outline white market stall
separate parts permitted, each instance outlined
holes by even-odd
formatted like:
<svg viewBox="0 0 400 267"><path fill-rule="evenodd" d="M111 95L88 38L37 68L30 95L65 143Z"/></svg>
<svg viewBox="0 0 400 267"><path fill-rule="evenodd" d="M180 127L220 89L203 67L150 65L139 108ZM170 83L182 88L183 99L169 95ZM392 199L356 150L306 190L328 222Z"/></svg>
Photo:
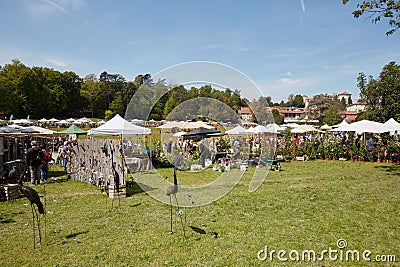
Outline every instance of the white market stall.
<svg viewBox="0 0 400 267"><path fill-rule="evenodd" d="M347 132L368 133L380 133L389 132L388 128L384 126L384 124L378 122L366 120L362 120L357 122L356 122L338 127L331 130L329 131L342 132Z"/></svg>
<svg viewBox="0 0 400 267"><path fill-rule="evenodd" d="M133 137L143 136L151 133L150 129L135 125L125 120L117 114L114 118L99 127L91 129L88 133L91 138L84 140L77 140L77 144L73 146L75 153L71 160L71 178L80 181L96 185L109 191L110 197L114 198L127 196L124 190L126 186L126 179L128 170L133 172L151 168L151 163L149 158L145 151L135 151L132 138ZM99 136L104 138L95 138L95 136Z"/></svg>

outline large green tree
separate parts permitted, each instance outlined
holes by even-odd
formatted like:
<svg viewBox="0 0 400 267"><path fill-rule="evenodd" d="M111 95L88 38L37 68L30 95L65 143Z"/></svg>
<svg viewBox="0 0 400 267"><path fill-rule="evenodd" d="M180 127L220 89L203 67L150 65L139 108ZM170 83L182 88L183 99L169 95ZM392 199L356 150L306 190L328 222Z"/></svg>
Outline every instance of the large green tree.
<svg viewBox="0 0 400 267"><path fill-rule="evenodd" d="M283 124L284 120L284 116L280 114L278 110L276 109L272 109L272 113L275 123L279 125Z"/></svg>
<svg viewBox="0 0 400 267"><path fill-rule="evenodd" d="M13 114L17 117L22 117L28 115L33 117L52 116L68 116L72 114L77 114L81 110L82 104L80 92L81 86L81 80L78 75L72 72L67 72L61 73L58 71L44 67L34 67L30 68L24 65L18 60L13 60L11 64L6 65L0 69L0 87L1 95L8 99L0 107L0 112L7 114Z"/></svg>
<svg viewBox="0 0 400 267"><path fill-rule="evenodd" d="M357 8L352 13L355 18L358 18L364 15L367 15L367 18L372 20L373 24L379 22L382 20L387 20L390 28L385 34L389 35L393 34L396 30L400 28L400 1L390 0L374 0L370 1L362 1L362 3L357 4ZM343 4L347 4L350 0L342 0Z"/></svg>
<svg viewBox="0 0 400 267"><path fill-rule="evenodd" d="M120 114L121 116L125 116L125 112L130 100L137 89L136 84L133 82L128 82L124 83L120 91L117 91L114 96L114 98L111 104L110 105L111 110L116 114Z"/></svg>
<svg viewBox="0 0 400 267"><path fill-rule="evenodd" d="M334 125L340 123L342 120L341 116L339 115L337 106L333 105L332 105L325 111L324 118L324 123L328 124L329 125Z"/></svg>
<svg viewBox="0 0 400 267"><path fill-rule="evenodd" d="M327 94L321 94L314 96L312 100L309 103L308 107L311 111L310 112L309 118L312 119L316 119L320 121L321 123L324 122L326 112L331 106L335 106L337 111L338 110L342 110L343 108L341 103L337 98L333 98Z"/></svg>
<svg viewBox="0 0 400 267"><path fill-rule="evenodd" d="M374 79L371 75L367 80L365 73L360 73L358 77L358 86L360 89L360 98L368 103L366 113L365 111L364 117L372 120L384 122L391 118L400 116L400 66L393 62L391 62L384 66L378 78Z"/></svg>
<svg viewBox="0 0 400 267"><path fill-rule="evenodd" d="M0 102L0 115L5 118L12 114L16 117L23 117L29 115L33 118L46 117L57 117L61 118L84 115L94 117L103 117L106 111L109 116L116 114L124 115L129 104L135 107L128 115L129 118L150 119L160 120L165 118L173 109L185 101L199 97L205 97L217 99L236 111L247 104L248 100L240 98L240 91L227 88L223 91L217 90L208 84L199 88L193 87L188 90L183 85L166 85L164 80L153 82L150 74L139 75L132 81L126 81L124 77L119 74L111 74L104 71L97 80L96 74L90 74L82 79L76 73L69 71L63 73L47 67L27 67L16 59L11 63L0 67L0 93L5 101ZM201 107L197 107L197 111L201 111Z"/></svg>

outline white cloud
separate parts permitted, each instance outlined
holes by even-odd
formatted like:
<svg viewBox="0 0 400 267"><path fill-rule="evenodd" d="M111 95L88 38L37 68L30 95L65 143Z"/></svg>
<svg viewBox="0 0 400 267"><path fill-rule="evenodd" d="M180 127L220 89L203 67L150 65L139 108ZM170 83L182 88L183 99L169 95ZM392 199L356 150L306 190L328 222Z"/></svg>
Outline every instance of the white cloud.
<svg viewBox="0 0 400 267"><path fill-rule="evenodd" d="M274 102L279 102L282 100L286 101L289 94L305 94L309 93L310 89L315 86L315 81L307 78L291 79L293 78L282 78L271 81L257 83L265 96L270 96Z"/></svg>
<svg viewBox="0 0 400 267"><path fill-rule="evenodd" d="M48 59L45 61L49 62L58 67L67 67L68 65L64 62L54 59Z"/></svg>
<svg viewBox="0 0 400 267"><path fill-rule="evenodd" d="M280 79L275 80L276 85L277 84L292 85L300 85L304 83L304 80L300 79L280 78L282 79Z"/></svg>
<svg viewBox="0 0 400 267"><path fill-rule="evenodd" d="M205 49L213 49L224 48L227 46L223 44L210 44L206 46L205 45Z"/></svg>
<svg viewBox="0 0 400 267"><path fill-rule="evenodd" d="M300 0L302 9L305 14L305 4L304 0Z"/></svg>
<svg viewBox="0 0 400 267"><path fill-rule="evenodd" d="M324 70L330 70L334 67L333 66L329 64L325 64L323 67Z"/></svg>
<svg viewBox="0 0 400 267"><path fill-rule="evenodd" d="M284 74L284 75L289 77L293 75L293 73L292 73L289 71Z"/></svg>

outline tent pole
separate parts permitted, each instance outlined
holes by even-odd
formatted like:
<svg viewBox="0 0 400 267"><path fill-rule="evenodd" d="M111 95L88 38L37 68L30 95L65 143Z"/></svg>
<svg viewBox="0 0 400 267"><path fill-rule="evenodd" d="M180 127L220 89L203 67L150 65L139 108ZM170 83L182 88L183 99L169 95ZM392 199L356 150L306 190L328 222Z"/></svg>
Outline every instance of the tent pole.
<svg viewBox="0 0 400 267"><path fill-rule="evenodd" d="M122 168L122 175L123 179L122 184L125 185L126 178L125 171L125 161L124 154L125 154L123 143L122 135L121 133L120 139L121 141L120 140L121 151L122 152L121 155L122 164L121 162Z"/></svg>

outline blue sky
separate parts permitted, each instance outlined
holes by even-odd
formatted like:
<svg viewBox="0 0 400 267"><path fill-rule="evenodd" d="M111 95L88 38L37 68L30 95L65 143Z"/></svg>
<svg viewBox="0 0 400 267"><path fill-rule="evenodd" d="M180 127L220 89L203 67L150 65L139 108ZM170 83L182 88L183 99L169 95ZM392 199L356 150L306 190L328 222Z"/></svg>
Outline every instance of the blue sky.
<svg viewBox="0 0 400 267"><path fill-rule="evenodd" d="M61 71L72 70L82 77L92 73L98 76L101 72L118 73L130 81L138 74L154 74L173 65L193 61L212 61L228 65L245 74L256 83L265 95L270 95L274 101L286 100L290 93L312 96L321 93L337 93L347 91L353 94L353 101L358 99L359 92L356 83L357 73L362 72L377 77L383 66L391 61L399 63L400 51L400 31L389 37L385 35L387 23L374 24L363 18L355 20L351 13L357 1L350 1L349 5L344 6L341 0L288 0L240 1L236 0L168 1L142 1L36 0L1 0L0 5L0 16L2 20L0 50L0 66L9 63L16 58L27 66L45 66ZM246 88L237 88L243 92Z"/></svg>

